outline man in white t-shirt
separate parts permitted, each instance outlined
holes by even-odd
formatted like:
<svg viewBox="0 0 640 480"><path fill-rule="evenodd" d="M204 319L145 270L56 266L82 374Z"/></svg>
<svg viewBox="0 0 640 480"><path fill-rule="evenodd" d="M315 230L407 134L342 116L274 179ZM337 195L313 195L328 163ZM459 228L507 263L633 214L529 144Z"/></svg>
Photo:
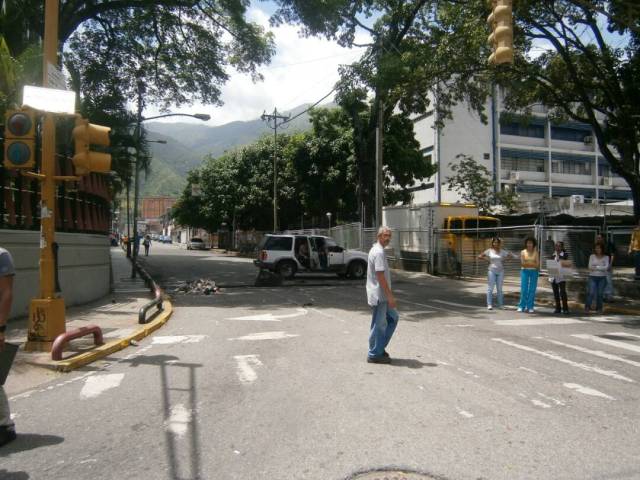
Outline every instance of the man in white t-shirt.
<svg viewBox="0 0 640 480"><path fill-rule="evenodd" d="M391 239L391 229L383 226L378 230L377 241L372 247L368 256L368 264L366 288L368 304L372 307L372 319L369 340L369 349L367 362L389 364L391 360L385 349L389 342L396 328L399 316L395 299L391 289L390 273L384 249L389 243Z"/></svg>
<svg viewBox="0 0 640 480"><path fill-rule="evenodd" d="M15 271L13 260L11 254L5 249L0 247L0 350L4 350L6 327L11 308L13 296L13 282ZM6 394L2 385L0 385L0 447L16 439L15 426L11 417L8 400Z"/></svg>

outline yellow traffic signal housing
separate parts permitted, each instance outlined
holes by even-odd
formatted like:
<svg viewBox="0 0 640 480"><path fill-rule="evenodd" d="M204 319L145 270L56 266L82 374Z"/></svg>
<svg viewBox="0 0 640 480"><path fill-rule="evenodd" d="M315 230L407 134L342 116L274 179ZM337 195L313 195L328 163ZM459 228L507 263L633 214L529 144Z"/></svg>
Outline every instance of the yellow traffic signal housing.
<svg viewBox="0 0 640 480"><path fill-rule="evenodd" d="M493 47L493 52L489 58L489 64L513 63L514 54L513 47L513 27L512 0L492 0L492 12L487 19L487 23L490 25L492 32L488 39L489 44Z"/></svg>
<svg viewBox="0 0 640 480"><path fill-rule="evenodd" d="M101 173L108 173L111 169L111 155L106 153L93 151L91 149L91 145L110 146L109 133L111 129L107 127L98 125L90 124L87 119L77 116L74 128L72 134L75 146L73 161L76 175L86 175L92 172Z"/></svg>
<svg viewBox="0 0 640 480"><path fill-rule="evenodd" d="M29 109L22 109L18 110L10 110L5 115L4 167L12 169L20 169L33 168L35 165L35 134L36 124L35 113Z"/></svg>

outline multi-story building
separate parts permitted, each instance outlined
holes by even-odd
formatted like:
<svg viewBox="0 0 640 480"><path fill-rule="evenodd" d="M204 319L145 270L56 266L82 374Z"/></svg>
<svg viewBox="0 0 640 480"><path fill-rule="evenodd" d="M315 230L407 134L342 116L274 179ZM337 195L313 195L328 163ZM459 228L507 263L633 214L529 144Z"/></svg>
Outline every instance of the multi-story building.
<svg viewBox="0 0 640 480"><path fill-rule="evenodd" d="M494 179L496 189L514 188L522 201L577 195L589 202L631 199L631 192L625 180L612 172L608 163L600 153L589 125L574 123L555 124L550 120L544 107L534 105L531 117L526 118L502 112L500 99L496 98L495 104L490 98L487 104L488 123L482 123L477 113L462 103L453 108L453 119L445 121L445 127L434 130L434 116L433 111L414 119L414 129L426 160L438 166L438 172L432 177L412 187L414 203L439 202L455 202L461 200L457 193L447 188L447 178L453 175L451 164L456 162L456 156L460 154L471 156L489 170Z"/></svg>
<svg viewBox="0 0 640 480"><path fill-rule="evenodd" d="M142 198L142 213L141 218L146 224L148 232L158 233L162 233L163 229L163 219L171 209L177 200L175 197L156 196Z"/></svg>

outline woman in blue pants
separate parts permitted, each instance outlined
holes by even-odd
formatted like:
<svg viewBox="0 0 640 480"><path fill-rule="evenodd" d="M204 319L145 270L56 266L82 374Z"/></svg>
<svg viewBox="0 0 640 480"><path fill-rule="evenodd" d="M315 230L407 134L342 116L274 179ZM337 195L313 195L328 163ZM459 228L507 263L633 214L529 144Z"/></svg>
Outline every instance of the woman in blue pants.
<svg viewBox="0 0 640 480"><path fill-rule="evenodd" d="M520 256L521 260L521 293L520 300L517 311L533 313L534 309L535 297L539 272L539 267L540 263L536 240L532 237L528 237L525 241L525 247L521 252Z"/></svg>

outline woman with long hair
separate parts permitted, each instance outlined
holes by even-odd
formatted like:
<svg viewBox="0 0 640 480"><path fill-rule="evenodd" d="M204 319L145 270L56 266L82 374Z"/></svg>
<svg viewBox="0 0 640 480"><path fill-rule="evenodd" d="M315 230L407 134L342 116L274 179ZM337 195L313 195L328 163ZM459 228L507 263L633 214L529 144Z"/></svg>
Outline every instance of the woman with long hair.
<svg viewBox="0 0 640 480"><path fill-rule="evenodd" d="M493 291L495 286L497 293L497 307L502 308L504 301L503 292L502 288L504 279L504 271L503 260L508 257L517 258L514 254L506 250L502 249L502 240L495 236L492 240L491 247L478 256L479 259L486 259L489 261L488 276L487 303L487 310L493 310Z"/></svg>
<svg viewBox="0 0 640 480"><path fill-rule="evenodd" d="M520 300L517 311L533 313L534 309L535 297L539 272L540 261L538 252L536 248L537 243L534 237L527 237L524 243L525 248L520 252L521 266L521 293Z"/></svg>
<svg viewBox="0 0 640 480"><path fill-rule="evenodd" d="M596 243L594 247L594 253L590 255L589 262L589 276L586 301L585 306L585 313L589 313L594 299L596 302L596 313L602 313L603 309L603 301L604 291L606 284L606 278L609 267L609 258L605 253L604 246L600 243Z"/></svg>
<svg viewBox="0 0 640 480"><path fill-rule="evenodd" d="M554 243L554 252L550 259L558 263L558 270L556 275L549 275L549 280L551 284L555 301L555 309L554 313L558 314L560 313L567 314L569 313L566 289L566 280L563 275L562 271L562 267L566 267L570 266L569 257L561 240Z"/></svg>

